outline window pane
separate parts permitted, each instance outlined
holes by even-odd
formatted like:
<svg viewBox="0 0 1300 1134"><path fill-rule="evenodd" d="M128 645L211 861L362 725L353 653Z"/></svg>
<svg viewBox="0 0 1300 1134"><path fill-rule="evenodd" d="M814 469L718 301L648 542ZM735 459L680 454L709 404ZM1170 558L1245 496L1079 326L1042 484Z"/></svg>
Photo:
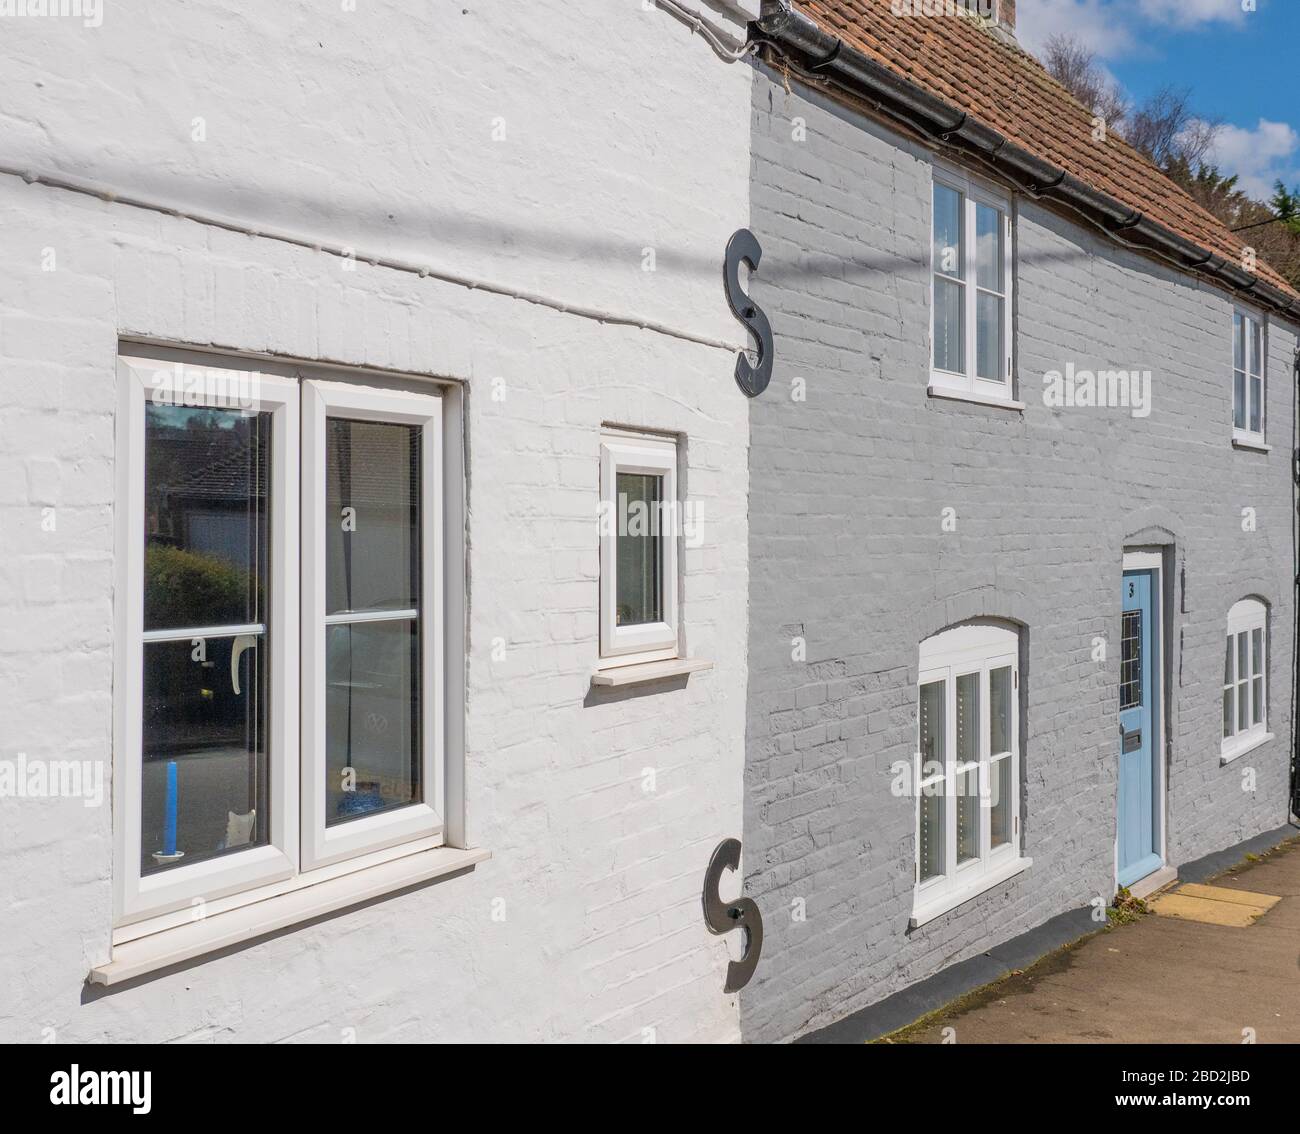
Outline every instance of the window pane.
<svg viewBox="0 0 1300 1134"><path fill-rule="evenodd" d="M919 750L921 761L921 779L943 771L945 764L945 682L939 681L922 685L920 690L919 725Z"/></svg>
<svg viewBox="0 0 1300 1134"><path fill-rule="evenodd" d="M1233 703L1235 686L1224 689L1223 694L1223 736L1226 738L1234 735L1234 707Z"/></svg>
<svg viewBox="0 0 1300 1134"><path fill-rule="evenodd" d="M998 292L1003 292L1003 216L1000 211L982 204L976 204L976 221L977 283L979 287Z"/></svg>
<svg viewBox="0 0 1300 1134"><path fill-rule="evenodd" d="M666 533L660 530L666 519L662 513L663 476L619 472L616 477L618 532L616 542L616 626L630 626L663 621L662 598L662 541Z"/></svg>
<svg viewBox="0 0 1300 1134"><path fill-rule="evenodd" d="M328 418L326 428L326 613L418 608L420 561L420 429L414 426Z"/></svg>
<svg viewBox="0 0 1300 1134"><path fill-rule="evenodd" d="M145 630L252 624L263 622L268 553L269 414L150 405L146 409L145 454L145 551L144 626Z"/></svg>
<svg viewBox="0 0 1300 1134"><path fill-rule="evenodd" d="M1262 325L1252 320L1250 324L1250 360L1249 373L1256 376L1262 376Z"/></svg>
<svg viewBox="0 0 1300 1134"><path fill-rule="evenodd" d="M1141 640L1141 610L1122 611L1120 710L1126 710L1140 706L1142 699Z"/></svg>
<svg viewBox="0 0 1300 1134"><path fill-rule="evenodd" d="M977 760L979 756L978 738L979 734L978 712L979 692L979 673L958 676L956 680L956 760L959 765Z"/></svg>
<svg viewBox="0 0 1300 1134"><path fill-rule="evenodd" d="M1248 682L1243 681L1237 684L1237 731L1245 731L1249 726L1249 697Z"/></svg>
<svg viewBox="0 0 1300 1134"><path fill-rule="evenodd" d="M1253 376L1250 380L1250 430L1254 432L1262 432L1262 379Z"/></svg>
<svg viewBox="0 0 1300 1134"><path fill-rule="evenodd" d="M1251 673L1253 677L1263 674L1262 640L1263 630L1256 628L1251 631L1251 648L1252 662Z"/></svg>
<svg viewBox="0 0 1300 1134"><path fill-rule="evenodd" d="M921 881L942 875L944 871L944 784L940 781L931 788L923 789L920 801L920 817L918 841L918 854L919 876Z"/></svg>
<svg viewBox="0 0 1300 1134"><path fill-rule="evenodd" d="M1252 681L1252 724L1257 725L1263 723L1263 677L1255 677Z"/></svg>
<svg viewBox="0 0 1300 1134"><path fill-rule="evenodd" d="M1011 772L1012 766L1012 757L1008 756L992 764L992 775L990 809L990 835L991 849L1007 844L1011 840L1012 794Z"/></svg>
<svg viewBox="0 0 1300 1134"><path fill-rule="evenodd" d="M1234 663L1234 635L1228 634L1226 641L1225 665L1224 674L1224 685L1230 685L1235 679L1233 661Z"/></svg>
<svg viewBox="0 0 1300 1134"><path fill-rule="evenodd" d="M979 792L979 767L975 767L957 776L957 860L959 865L980 856L979 820L980 803Z"/></svg>
<svg viewBox="0 0 1300 1134"><path fill-rule="evenodd" d="M977 307L977 377L993 381L1004 381L1003 312L1004 299L978 291L976 299Z"/></svg>
<svg viewBox="0 0 1300 1134"><path fill-rule="evenodd" d="M422 800L421 770L419 625L415 619L329 625L326 630L326 825L331 825Z"/></svg>
<svg viewBox="0 0 1300 1134"><path fill-rule="evenodd" d="M265 636L243 635L143 644L141 871L145 874L193 863L268 842L267 737Z"/></svg>
<svg viewBox="0 0 1300 1134"><path fill-rule="evenodd" d="M990 671L990 754L994 756L1010 750L1010 722L1012 679L1012 669L1008 666Z"/></svg>
<svg viewBox="0 0 1300 1134"><path fill-rule="evenodd" d="M1245 376L1242 371L1235 371L1234 375L1233 398L1233 419L1234 427L1241 429L1246 428L1246 393Z"/></svg>
<svg viewBox="0 0 1300 1134"><path fill-rule="evenodd" d="M933 227L932 268L935 273L959 279L965 279L963 228L963 214L964 202L961 194L944 185L935 182L933 202Z"/></svg>
<svg viewBox="0 0 1300 1134"><path fill-rule="evenodd" d="M1234 363L1235 369L1244 371L1246 367L1245 346L1245 333L1243 317L1237 312L1234 316L1233 341Z"/></svg>
<svg viewBox="0 0 1300 1134"><path fill-rule="evenodd" d="M1245 680L1250 675L1248 655L1248 636L1245 631L1236 635L1237 645L1237 680Z"/></svg>
<svg viewBox="0 0 1300 1134"><path fill-rule="evenodd" d="M963 374L965 370L964 347L964 287L936 276L934 295L934 366L939 369Z"/></svg>
<svg viewBox="0 0 1300 1134"><path fill-rule="evenodd" d="M919 734L920 778L943 772L945 761L945 681L922 684L919 699ZM919 809L918 854L919 876L922 881L944 873L944 802L945 780L941 779L929 787L922 788Z"/></svg>

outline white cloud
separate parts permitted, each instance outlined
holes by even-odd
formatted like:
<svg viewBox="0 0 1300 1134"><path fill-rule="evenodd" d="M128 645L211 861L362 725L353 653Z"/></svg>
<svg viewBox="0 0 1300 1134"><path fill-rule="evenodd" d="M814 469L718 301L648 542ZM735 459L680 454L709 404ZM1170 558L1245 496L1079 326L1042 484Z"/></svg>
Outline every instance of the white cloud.
<svg viewBox="0 0 1300 1134"><path fill-rule="evenodd" d="M1139 0L1138 7L1141 15L1150 22L1163 25L1172 25L1185 28L1213 22L1241 22L1245 14L1240 0Z"/></svg>
<svg viewBox="0 0 1300 1134"><path fill-rule="evenodd" d="M1029 51L1038 51L1049 36L1063 34L1074 36L1100 55L1112 58L1126 54L1134 45L1131 14L1126 6L1117 6L1108 0L1038 0L1034 3L1020 3L1017 14L1017 37Z"/></svg>
<svg viewBox="0 0 1300 1134"><path fill-rule="evenodd" d="M1300 182L1300 133L1287 123L1271 121L1261 118L1255 128L1251 129L1226 124L1217 135L1211 159L1226 174L1237 174L1239 187L1254 199L1266 201L1273 193L1275 182L1280 179L1290 187Z"/></svg>
<svg viewBox="0 0 1300 1134"><path fill-rule="evenodd" d="M1017 35L1024 46L1031 51L1039 50L1050 35L1061 33L1074 36L1103 57L1115 59L1140 48L1144 27L1190 29L1218 23L1241 23L1245 18L1241 0L1022 0L1017 13Z"/></svg>

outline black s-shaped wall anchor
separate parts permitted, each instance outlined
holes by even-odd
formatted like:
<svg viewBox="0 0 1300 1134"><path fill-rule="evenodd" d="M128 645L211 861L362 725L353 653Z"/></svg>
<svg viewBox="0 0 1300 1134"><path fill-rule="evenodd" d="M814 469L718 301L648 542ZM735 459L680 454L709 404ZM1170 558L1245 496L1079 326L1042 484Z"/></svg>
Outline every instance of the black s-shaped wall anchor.
<svg viewBox="0 0 1300 1134"><path fill-rule="evenodd" d="M735 379L742 392L753 399L765 390L771 378L774 359L774 342L770 324L764 312L742 289L739 277L739 266L742 261L748 264L752 272L757 270L762 256L762 250L755 236L746 228L733 233L727 245L724 269L724 280L728 301L734 314L746 327L757 343L758 363L756 367L752 365L744 353L739 354L736 362Z"/></svg>
<svg viewBox="0 0 1300 1134"><path fill-rule="evenodd" d="M703 913L706 926L712 934L721 935L742 928L745 934L745 947L741 960L729 962L723 993L737 993L751 979L760 957L763 940L762 918L758 907L751 899L742 897L730 902L722 902L718 889L723 870L739 870L741 842L733 838L724 839L714 850L707 868L702 895Z"/></svg>

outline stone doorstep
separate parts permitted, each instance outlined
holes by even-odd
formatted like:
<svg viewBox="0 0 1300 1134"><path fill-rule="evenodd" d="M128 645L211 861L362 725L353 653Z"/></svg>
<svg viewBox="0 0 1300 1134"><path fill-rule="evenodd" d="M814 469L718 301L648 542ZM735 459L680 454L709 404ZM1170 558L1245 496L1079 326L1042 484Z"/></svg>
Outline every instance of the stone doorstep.
<svg viewBox="0 0 1300 1134"><path fill-rule="evenodd" d="M1245 928L1254 924L1256 920L1280 901L1281 897L1203 884L1187 883L1176 889L1153 898L1150 903L1151 910L1159 915L1228 927Z"/></svg>

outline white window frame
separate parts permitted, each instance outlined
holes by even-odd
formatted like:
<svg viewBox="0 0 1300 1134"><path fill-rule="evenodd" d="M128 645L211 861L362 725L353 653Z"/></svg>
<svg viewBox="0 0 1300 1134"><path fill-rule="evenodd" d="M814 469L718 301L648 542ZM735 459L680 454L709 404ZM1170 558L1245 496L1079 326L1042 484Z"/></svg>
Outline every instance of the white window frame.
<svg viewBox="0 0 1300 1134"><path fill-rule="evenodd" d="M1014 296L1013 255L1014 224L1011 200L1005 195L968 176L951 169L935 166L932 177L929 281L930 299L929 347L930 353L930 388L932 393L965 395L972 400L1015 405L1013 387L1013 300ZM964 331L964 373L939 369L935 363L936 270L933 261L934 235L934 188L941 185L962 195L963 271L962 283ZM977 296L980 289L977 284L976 206L980 204L999 210L1003 218L1003 356L1001 362L1002 378L996 381L977 377Z"/></svg>
<svg viewBox="0 0 1300 1134"><path fill-rule="evenodd" d="M1230 418L1234 442L1242 442L1246 447L1262 446L1266 440L1267 426L1267 385L1268 321L1247 308L1234 308L1231 367L1232 381L1230 392ZM1236 376L1240 372L1244 376L1244 427L1236 426ZM1259 385L1259 430L1250 429L1253 385L1256 379ZM1256 329L1259 335L1259 373L1252 370L1252 344ZM1236 365L1236 338L1239 326L1241 330L1244 368L1239 371Z"/></svg>
<svg viewBox="0 0 1300 1134"><path fill-rule="evenodd" d="M1019 636L1015 629L986 621L951 628L921 643L917 686L919 731L919 696L921 687L932 682L944 681L944 771L938 775L926 775L918 741L914 768L917 787L913 821L915 837L913 927L920 926L1026 869L1032 861L1021 856L1020 805L1021 761L1019 663ZM1009 727L1011 778L1009 809L1011 821L1010 840L997 848L991 847L991 777L995 755L989 751L990 672L1010 667L1012 686ZM944 786L944 873L922 881L920 877L920 813L923 788L941 779ZM979 857L957 865L957 786L959 773L977 765L979 770L981 792L980 805ZM978 761L958 768L956 748L956 679L969 674L979 675Z"/></svg>
<svg viewBox="0 0 1300 1134"><path fill-rule="evenodd" d="M680 510L677 492L678 445L675 438L611 430L602 431L600 454L600 666L610 668L679 658L679 635L677 610L678 572L678 514ZM663 501L668 507L661 513L660 524L667 523L669 530L661 532L660 546L663 558L660 567L662 621L630 627L618 627L616 619L617 574L617 533L621 515L617 498L617 477L619 473L655 475L663 478Z"/></svg>
<svg viewBox="0 0 1300 1134"><path fill-rule="evenodd" d="M442 404L438 396L372 388L357 384L310 380L303 382L302 468L316 470L316 475L303 477L302 534L302 795L302 865L308 870L413 839L441 836L444 826L443 654L442 519ZM330 827L326 825L326 623L345 619L326 615L326 529L339 519L326 516L326 423L328 417L413 426L421 430L421 583L419 612L421 665L421 770L423 801L358 818ZM410 612L387 612L362 619L367 622L409 616Z"/></svg>
<svg viewBox="0 0 1300 1134"><path fill-rule="evenodd" d="M1225 655L1230 649L1232 660L1232 679L1221 684L1222 693L1232 695L1232 713L1233 733L1221 738L1221 762L1225 764L1273 737L1268 728L1268 685L1269 663L1268 607L1256 598L1244 598L1233 605L1228 614L1225 647ZM1255 679L1260 681L1261 714L1259 723L1254 722L1252 691ZM1243 677L1239 670L1240 649L1237 638L1245 636L1248 673ZM1238 728L1239 708L1244 689L1249 723L1245 729ZM1257 673L1254 666L1253 635L1257 630L1260 635L1260 668Z"/></svg>
<svg viewBox="0 0 1300 1134"><path fill-rule="evenodd" d="M268 796L293 805L271 807L269 844L144 876L140 869L142 819L143 631L146 402L175 390L176 372L171 362L120 355L118 363L120 410L117 432L117 551L121 584L116 607L117 635L114 801L117 864L114 874L115 908L124 920L288 878L298 870L299 854L296 810L298 787L298 725L296 712L270 712L267 727ZM298 383L270 374L256 374L260 408L271 413L270 556L273 567L268 579L269 705L295 705L298 679L296 580L298 565L298 465L283 458L300 431ZM231 378L251 384L253 372L235 370ZM192 635L175 630L167 638L185 640Z"/></svg>
<svg viewBox="0 0 1300 1134"><path fill-rule="evenodd" d="M114 830L113 943L134 950L128 971L146 971L167 958L204 952L191 910L201 900L216 944L256 934L258 924L287 923L345 903L348 892L368 897L419 879L455 872L491 856L464 848L463 769L446 758L451 747L462 760L463 720L446 706L462 702L464 591L462 396L454 386L348 370L268 364L253 370L235 358L125 344L118 359L119 413L116 434L116 549L117 563L113 784ZM269 843L150 875L140 874L142 787L145 405L158 389L175 390L183 365L225 372L228 383L257 391L257 408L271 413L270 548L267 636L270 715L267 728ZM307 531L319 532L324 505L324 406L339 405L353 419L369 413L422 425L422 613L431 612L422 625L425 802L341 824L342 839L321 839L305 794L324 782L324 751L315 735L317 707L323 712L323 554ZM320 456L319 488L307 495L300 472ZM320 694L308 687L308 660L322 682ZM112 984L114 962L91 975ZM218 929L227 913L240 918L239 927ZM320 636L301 618L319 613ZM317 906L304 895L314 886L322 893ZM137 947L156 941L147 963ZM186 934L184 944L166 944L173 932ZM253 907L267 911L261 920L243 915ZM426 850L445 857L433 862L420 856ZM218 405L197 397L192 405Z"/></svg>

